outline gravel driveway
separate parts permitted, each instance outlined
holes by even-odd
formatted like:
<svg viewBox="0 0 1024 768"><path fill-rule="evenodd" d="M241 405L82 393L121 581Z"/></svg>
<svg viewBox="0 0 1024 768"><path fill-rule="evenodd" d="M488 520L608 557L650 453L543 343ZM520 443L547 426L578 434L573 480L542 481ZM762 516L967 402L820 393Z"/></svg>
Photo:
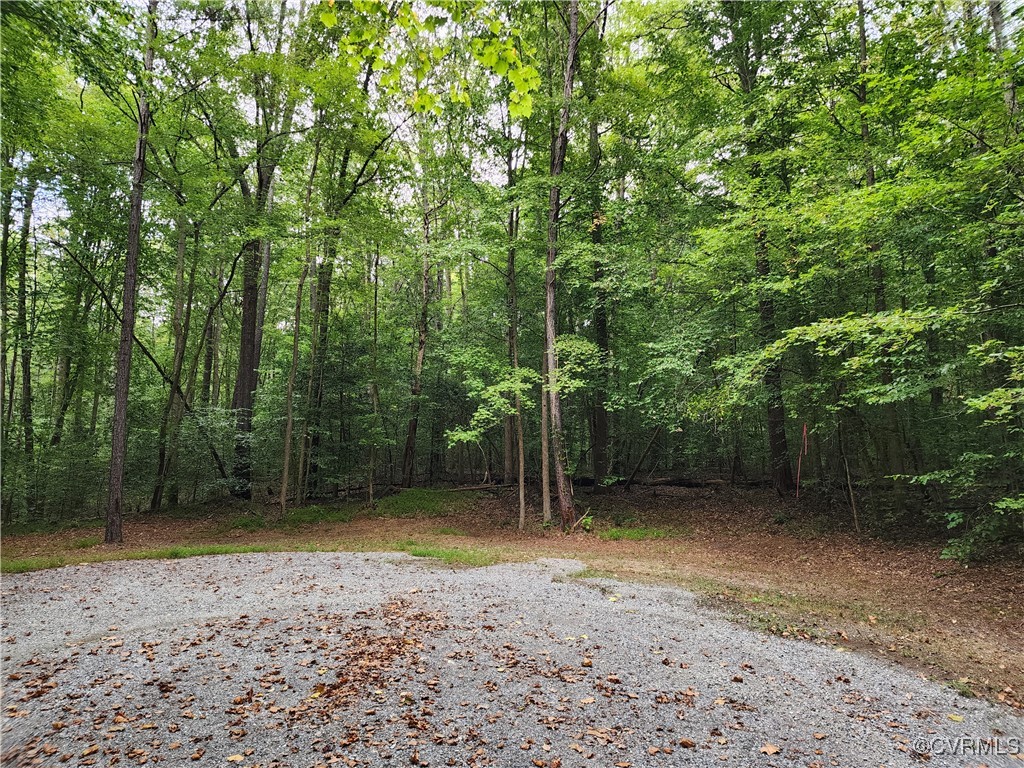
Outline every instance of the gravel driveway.
<svg viewBox="0 0 1024 768"><path fill-rule="evenodd" d="M1008 754L963 754L974 749L1012 752L1024 733L1024 719L874 659L822 646L750 632L700 605L685 591L569 577L583 568L577 561L555 560L458 570L399 554L303 553L207 557L172 561L112 562L3 577L3 765L317 766L322 765L539 766L919 766L929 751L932 765L1024 766L1024 761Z"/></svg>

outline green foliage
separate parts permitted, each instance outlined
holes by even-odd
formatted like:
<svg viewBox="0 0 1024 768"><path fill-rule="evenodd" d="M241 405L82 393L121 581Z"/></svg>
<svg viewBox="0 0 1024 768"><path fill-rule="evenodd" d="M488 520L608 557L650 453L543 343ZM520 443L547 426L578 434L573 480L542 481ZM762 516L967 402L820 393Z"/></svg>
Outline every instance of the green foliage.
<svg viewBox="0 0 1024 768"><path fill-rule="evenodd" d="M378 500L375 510L379 516L391 518L436 517L457 514L466 510L479 498L479 494L471 492L458 492L439 489L409 488Z"/></svg>
<svg viewBox="0 0 1024 768"><path fill-rule="evenodd" d="M822 503L822 531L858 526L872 533L947 537L953 557L1016 551L1024 539L1021 508L1024 390L1021 89L1022 26L1010 18L996 37L992 13L884 0L865 5L863 61L856 4L827 0L804 3L625 2L607 7L584 2L557 222L551 231L551 130L562 110L567 42L563 20L550 5L362 0L282 6L160 3L153 78L140 76L147 18L139 4L24 1L0 6L3 28L0 214L5 218L2 394L4 532L65 527L104 513L110 446L112 363L117 342L137 95L142 87L158 116L149 135L135 353L132 368L125 510L206 513L204 504L247 489L255 510L277 502L288 456L286 527L348 520L355 506L325 501L375 491L379 514L397 517L457 513L473 500L469 494L411 489L387 496L409 467L414 482L476 484L515 471L519 403L527 478L540 476L539 421L549 235L555 235L556 357L566 464L581 480L606 456L601 483L628 477L728 478L766 484L801 455L801 487ZM256 352L241 323L255 302L261 335L251 430L234 404L241 352ZM256 531L274 519L234 509L222 524ZM235 460L247 452L254 471L249 485L232 476ZM176 376L189 407L170 391Z"/></svg>

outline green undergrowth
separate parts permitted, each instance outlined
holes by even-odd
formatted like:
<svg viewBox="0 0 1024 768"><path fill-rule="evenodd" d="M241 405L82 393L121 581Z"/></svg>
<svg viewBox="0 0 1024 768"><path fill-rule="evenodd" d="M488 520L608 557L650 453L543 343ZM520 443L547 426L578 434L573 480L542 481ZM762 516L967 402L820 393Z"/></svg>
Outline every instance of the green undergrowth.
<svg viewBox="0 0 1024 768"><path fill-rule="evenodd" d="M219 522L214 529L214 534L221 534L234 530L253 532L264 530L296 530L303 526L315 525L323 523L349 523L356 517L357 505L351 503L343 506L326 506L314 505L288 510L282 518L275 510L263 514L253 513L238 515Z"/></svg>
<svg viewBox="0 0 1024 768"><path fill-rule="evenodd" d="M375 511L379 516L387 518L439 517L468 511L481 498L479 493L441 489L410 488L393 495L383 497L376 502Z"/></svg>
<svg viewBox="0 0 1024 768"><path fill-rule="evenodd" d="M18 521L4 524L2 531L4 536L17 536L34 534L57 533L99 527L104 524L104 518L89 518L80 520L68 520L50 521L42 520L27 522Z"/></svg>

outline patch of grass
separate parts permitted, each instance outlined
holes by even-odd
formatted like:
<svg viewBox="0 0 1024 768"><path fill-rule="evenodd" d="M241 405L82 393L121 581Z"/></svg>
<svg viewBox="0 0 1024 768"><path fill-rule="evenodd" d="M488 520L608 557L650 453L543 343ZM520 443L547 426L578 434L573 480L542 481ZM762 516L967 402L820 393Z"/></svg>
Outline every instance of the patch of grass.
<svg viewBox="0 0 1024 768"><path fill-rule="evenodd" d="M376 512L383 517L398 518L442 516L461 512L471 507L481 497L478 493L451 490L411 488L403 490L396 494L382 498L376 503Z"/></svg>
<svg viewBox="0 0 1024 768"><path fill-rule="evenodd" d="M229 530L239 530L252 532L266 528L266 521L260 517L248 515L242 515L231 519L227 526Z"/></svg>
<svg viewBox="0 0 1024 768"><path fill-rule="evenodd" d="M121 558L115 556L108 559L144 560L161 559L179 559L191 557L211 555L244 554L275 551L280 551L280 547L260 545L204 544L199 545L181 545L155 549L121 553Z"/></svg>
<svg viewBox="0 0 1024 768"><path fill-rule="evenodd" d="M89 549L102 543L103 539L99 536L89 536L78 539L72 543L72 547L78 549Z"/></svg>
<svg viewBox="0 0 1024 768"><path fill-rule="evenodd" d="M965 698L975 698L976 695L973 689L963 680L952 680L947 684L961 696Z"/></svg>
<svg viewBox="0 0 1024 768"><path fill-rule="evenodd" d="M439 535L456 536L466 536L470 534L459 528L446 526L444 527L440 527L434 530L434 533Z"/></svg>
<svg viewBox="0 0 1024 768"><path fill-rule="evenodd" d="M618 541L622 540L639 541L665 538L669 536L669 532L659 528L642 527L613 527L599 532L599 537L605 540Z"/></svg>
<svg viewBox="0 0 1024 768"><path fill-rule="evenodd" d="M0 561L0 572L12 574L29 572L60 567L66 564L63 558L57 557L27 557L29 558L7 559Z"/></svg>
<svg viewBox="0 0 1024 768"><path fill-rule="evenodd" d="M498 562L498 558L494 553L483 550L475 549L451 548L428 544L417 544L413 542L399 542L400 548L414 557L431 558L439 559L447 564L457 564L475 567L480 567L492 565Z"/></svg>
<svg viewBox="0 0 1024 768"><path fill-rule="evenodd" d="M62 556L18 558L0 560L0 573L20 573L62 567L66 565L96 563L120 560L149 560L178 559L201 556L296 551L321 551L317 544L307 544L298 546L262 545L202 544L204 545L184 545L145 550L128 551L115 549L86 554L69 559Z"/></svg>
<svg viewBox="0 0 1024 768"><path fill-rule="evenodd" d="M355 514L354 510L351 506L331 507L325 507L316 505L289 510L286 514L283 523L287 525L305 525L326 522L334 522L347 523L353 521Z"/></svg>

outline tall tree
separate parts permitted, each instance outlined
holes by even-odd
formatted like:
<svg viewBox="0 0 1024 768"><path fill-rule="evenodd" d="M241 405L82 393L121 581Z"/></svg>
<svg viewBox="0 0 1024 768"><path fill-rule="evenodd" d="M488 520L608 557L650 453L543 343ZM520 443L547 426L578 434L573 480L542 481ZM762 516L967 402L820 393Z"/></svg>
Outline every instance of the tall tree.
<svg viewBox="0 0 1024 768"><path fill-rule="evenodd" d="M105 543L120 543L123 539L124 483L128 436L128 405L135 320L136 316L137 274L141 243L143 197L145 182L148 134L152 117L150 108L149 91L152 85L149 79L153 71L157 25L158 0L149 0L148 6L142 79L137 88L137 135L132 167L132 183L130 196L127 247L125 256L120 337L116 360L114 391L114 406L105 536Z"/></svg>
<svg viewBox="0 0 1024 768"><path fill-rule="evenodd" d="M581 34L579 26L579 0L570 0L566 13L567 36L561 107L556 131L553 136L550 157L550 171L551 183L548 208L545 283L545 340L547 368L547 389L549 398L551 437L554 460L555 479L562 527L569 530L575 523L575 507L566 467L567 458L564 435L561 394L559 389L558 361L556 348L557 340L556 265L558 255L559 220L561 213L561 189L559 178L563 172L568 145L568 131Z"/></svg>

